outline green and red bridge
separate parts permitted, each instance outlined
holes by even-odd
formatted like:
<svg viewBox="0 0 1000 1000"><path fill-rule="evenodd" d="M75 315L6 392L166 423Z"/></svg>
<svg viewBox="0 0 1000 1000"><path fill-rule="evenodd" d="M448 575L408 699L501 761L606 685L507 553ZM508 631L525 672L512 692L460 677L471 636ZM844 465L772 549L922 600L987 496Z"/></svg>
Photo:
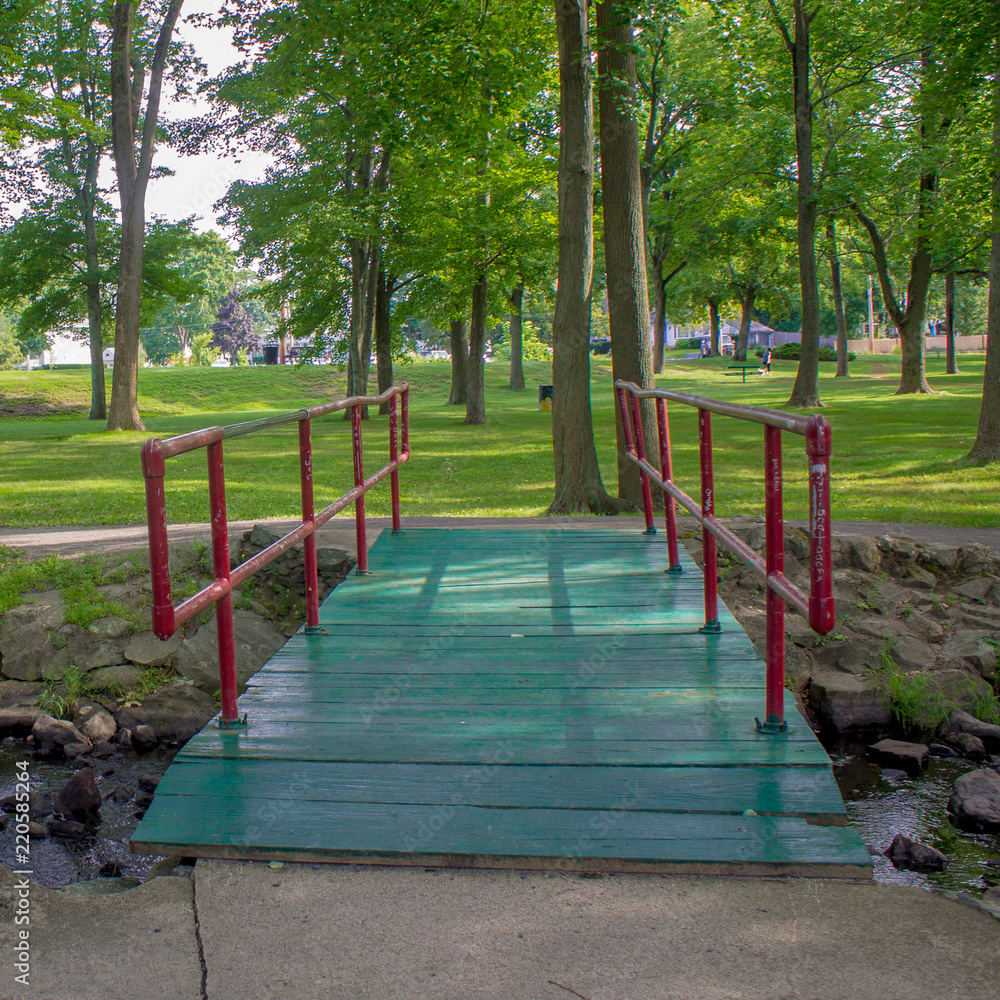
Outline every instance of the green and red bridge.
<svg viewBox="0 0 1000 1000"><path fill-rule="evenodd" d="M143 449L156 632L162 639L214 604L218 621L221 713L178 752L132 840L133 852L185 856L430 866L871 877L870 855L848 822L828 757L806 721L784 707L784 614L789 606L822 635L832 630L829 482L830 430L826 421L619 382L616 387L628 454L641 473L646 527L530 528L401 528L398 473L410 456L407 385L374 397L353 397L270 418L147 442ZM284 423L297 424L302 496L302 524L244 564L230 567L222 442ZM232 589L298 543L304 547L307 623L252 679L238 699L232 624ZM169 458L203 447L207 452L215 581L176 607L171 594L165 488ZM766 546L763 560L715 517L711 418L716 415L756 422L764 427ZM810 592L803 592L783 575L782 433L803 436L809 473ZM350 410L355 485L319 512L313 497L311 421ZM745 561L767 590L767 646L764 660L718 597L716 552L718 544ZM354 505L358 569L319 604L315 532L325 521ZM672 479L667 402L698 408L701 499L692 499ZM389 403L389 464L366 478L363 461L362 408ZM390 479L393 527L368 547L364 495L384 479ZM704 573L677 542L677 506L701 523ZM652 490L663 494L666 543L655 529ZM657 436L651 462L643 432L643 409Z"/></svg>

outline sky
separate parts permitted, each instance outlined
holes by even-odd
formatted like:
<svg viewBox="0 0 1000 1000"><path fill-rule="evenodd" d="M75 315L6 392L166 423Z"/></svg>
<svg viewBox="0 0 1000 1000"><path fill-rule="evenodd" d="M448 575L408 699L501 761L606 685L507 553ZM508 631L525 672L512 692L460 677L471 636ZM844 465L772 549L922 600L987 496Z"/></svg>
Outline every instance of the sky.
<svg viewBox="0 0 1000 1000"><path fill-rule="evenodd" d="M213 204L224 195L234 180L259 180L268 164L268 157L246 152L239 157L222 157L215 153L183 157L168 147L159 146L154 157L154 166L165 166L175 171L175 176L150 180L146 199L147 217L155 214L174 221L193 215L199 217L196 226L199 230L218 229L233 243L232 233L226 233L218 223ZM239 60L240 54L232 45L231 29L197 26L189 22L192 15L217 12L219 5L218 0L187 0L182 10L182 19L176 31L182 38L191 43L199 57L207 64L209 76L213 76ZM161 113L164 119L193 117L208 110L207 102L177 104L168 99L168 89L165 85Z"/></svg>

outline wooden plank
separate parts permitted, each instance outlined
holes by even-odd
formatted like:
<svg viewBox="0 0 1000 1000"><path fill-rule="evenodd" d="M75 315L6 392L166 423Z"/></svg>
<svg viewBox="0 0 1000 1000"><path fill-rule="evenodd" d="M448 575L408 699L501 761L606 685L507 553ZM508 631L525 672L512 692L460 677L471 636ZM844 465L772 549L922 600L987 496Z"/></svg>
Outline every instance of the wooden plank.
<svg viewBox="0 0 1000 1000"><path fill-rule="evenodd" d="M558 767L511 764L476 767L426 764L362 764L301 761L230 760L212 761L182 759L167 772L157 789L157 796L189 796L224 799L285 800L295 803L348 801L440 805L464 804L496 807L621 809L625 803L634 811L727 813L739 816L749 808L760 814L845 816L844 806L827 766L792 768L719 768ZM164 804L169 814L179 816L178 807Z"/></svg>

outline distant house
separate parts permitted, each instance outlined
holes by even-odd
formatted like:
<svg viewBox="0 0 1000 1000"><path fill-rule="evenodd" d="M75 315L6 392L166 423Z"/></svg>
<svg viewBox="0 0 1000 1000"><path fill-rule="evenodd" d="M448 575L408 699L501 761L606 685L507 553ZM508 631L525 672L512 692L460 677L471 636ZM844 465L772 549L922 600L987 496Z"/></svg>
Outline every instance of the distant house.
<svg viewBox="0 0 1000 1000"><path fill-rule="evenodd" d="M115 356L115 347L108 347L103 350L102 356L102 360L105 366L109 368L113 368Z"/></svg>

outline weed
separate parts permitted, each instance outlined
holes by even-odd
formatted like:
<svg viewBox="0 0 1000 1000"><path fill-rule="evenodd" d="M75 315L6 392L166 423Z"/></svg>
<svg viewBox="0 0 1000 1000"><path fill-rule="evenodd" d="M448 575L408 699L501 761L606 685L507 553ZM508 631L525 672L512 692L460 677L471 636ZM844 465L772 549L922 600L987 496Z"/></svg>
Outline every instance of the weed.
<svg viewBox="0 0 1000 1000"><path fill-rule="evenodd" d="M41 711L57 719L64 719L68 713L70 704L65 698L55 693L54 687L48 687L43 691L39 701L39 707Z"/></svg>
<svg viewBox="0 0 1000 1000"><path fill-rule="evenodd" d="M825 635L817 637L814 643L815 648L820 648L834 641L845 641L848 637L835 631L831 631Z"/></svg>
<svg viewBox="0 0 1000 1000"><path fill-rule="evenodd" d="M943 698L939 690L931 686L925 674L904 675L900 673L890 658L891 669L884 666L878 673L879 685L891 705L893 714L903 729L907 730L923 728L929 724L934 725L954 707Z"/></svg>

